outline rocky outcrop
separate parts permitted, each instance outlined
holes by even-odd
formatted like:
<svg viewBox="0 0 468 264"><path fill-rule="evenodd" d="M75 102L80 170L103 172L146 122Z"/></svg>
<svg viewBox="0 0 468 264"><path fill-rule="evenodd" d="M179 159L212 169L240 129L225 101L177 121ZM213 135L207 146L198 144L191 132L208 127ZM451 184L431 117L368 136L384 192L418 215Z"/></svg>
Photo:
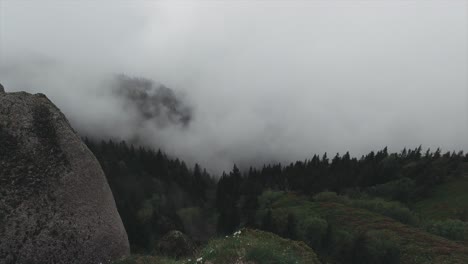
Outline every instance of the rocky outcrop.
<svg viewBox="0 0 468 264"><path fill-rule="evenodd" d="M112 194L102 170L96 159L74 131L61 111L42 94L32 95L24 92L14 93L0 92L0 263L76 263L81 264L104 263L129 254L128 238L117 210Z"/></svg>
<svg viewBox="0 0 468 264"><path fill-rule="evenodd" d="M195 248L193 243L186 235L179 231L174 230L169 232L160 239L157 246L156 253L168 256L175 258L179 258L193 255Z"/></svg>

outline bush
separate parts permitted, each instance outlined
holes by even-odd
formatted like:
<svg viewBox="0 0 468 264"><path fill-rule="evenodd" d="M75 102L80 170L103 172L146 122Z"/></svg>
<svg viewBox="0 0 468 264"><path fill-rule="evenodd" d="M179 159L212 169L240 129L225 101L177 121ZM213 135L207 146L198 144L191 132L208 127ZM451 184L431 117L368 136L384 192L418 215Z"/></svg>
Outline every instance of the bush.
<svg viewBox="0 0 468 264"><path fill-rule="evenodd" d="M373 230L366 233L361 234L357 236L354 243L353 254L353 263L366 264L372 264L376 263L387 264L395 264L400 263L400 251L398 243L388 234L386 232L382 231Z"/></svg>
<svg viewBox="0 0 468 264"><path fill-rule="evenodd" d="M265 191L258 197L259 209L269 209L271 208L273 203L279 199L284 195L284 192L278 191L266 190L268 191Z"/></svg>
<svg viewBox="0 0 468 264"><path fill-rule="evenodd" d="M462 221L468 221L468 209L457 209L455 213L458 219Z"/></svg>
<svg viewBox="0 0 468 264"><path fill-rule="evenodd" d="M286 227L284 233L284 237L286 237L292 239L296 239L297 235L297 220L294 214L293 213L289 213L287 218L287 222Z"/></svg>
<svg viewBox="0 0 468 264"><path fill-rule="evenodd" d="M275 222L272 215L272 211L269 209L265 214L262 219L262 223L261 226L262 230L263 230L275 233L277 232L277 228Z"/></svg>
<svg viewBox="0 0 468 264"><path fill-rule="evenodd" d="M307 217L301 224L301 229L298 233L300 239L304 241L312 248L316 250L322 250L324 247L324 240L326 239L328 224L326 220L321 218L315 217Z"/></svg>
<svg viewBox="0 0 468 264"><path fill-rule="evenodd" d="M362 199L364 200L353 200L350 205L354 207L362 208L374 212L387 216L403 223L408 224L414 225L419 221L412 211L403 205L397 202L392 202L383 200L378 198L376 199L368 200Z"/></svg>
<svg viewBox="0 0 468 264"><path fill-rule="evenodd" d="M329 250L328 254L339 263L348 263L350 260L352 255L352 251L354 240L354 236L348 232L344 230L339 230L331 229L331 231L329 226L330 233L326 235L329 235L329 242L327 246L328 250Z"/></svg>
<svg viewBox="0 0 468 264"><path fill-rule="evenodd" d="M319 202L332 202L339 203L354 207L361 208L377 213L384 215L406 224L417 225L418 219L411 210L402 204L398 202L388 201L378 198L368 199L363 198L361 199L350 199L345 196L340 196L333 192L321 192L314 196L312 200Z"/></svg>
<svg viewBox="0 0 468 264"><path fill-rule="evenodd" d="M259 245L252 248L246 252L246 261L252 261L259 264L267 264L276 263L280 264L299 263L300 260L291 252L286 252L286 253L278 251L273 249L267 245Z"/></svg>
<svg viewBox="0 0 468 264"><path fill-rule="evenodd" d="M459 220L447 219L448 220L436 221L432 221L425 224L425 230L430 233L444 237L453 240L468 240L468 235L467 237L468 229L468 223Z"/></svg>
<svg viewBox="0 0 468 264"><path fill-rule="evenodd" d="M205 241L215 234L217 218L215 214L209 210L203 208L197 207L186 207L188 208L183 208L177 211L177 214L181 221L186 234L193 239L199 241Z"/></svg>
<svg viewBox="0 0 468 264"><path fill-rule="evenodd" d="M349 202L348 198L344 196L340 196L336 194L338 193L332 192L322 192L313 196L313 200L317 202L332 202L346 204Z"/></svg>
<svg viewBox="0 0 468 264"><path fill-rule="evenodd" d="M405 203L409 202L413 198L413 194L415 189L415 184L414 180L405 177L397 180L388 182L383 184L376 185L368 188L367 191L370 195L375 196L382 197L387 199L396 200Z"/></svg>

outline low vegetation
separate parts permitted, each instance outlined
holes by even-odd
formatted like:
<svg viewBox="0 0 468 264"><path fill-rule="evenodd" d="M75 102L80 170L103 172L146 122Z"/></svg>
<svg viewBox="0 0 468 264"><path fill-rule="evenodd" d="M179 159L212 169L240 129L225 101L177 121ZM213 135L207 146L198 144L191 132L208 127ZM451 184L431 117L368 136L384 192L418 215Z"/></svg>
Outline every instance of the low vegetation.
<svg viewBox="0 0 468 264"><path fill-rule="evenodd" d="M342 263L351 264L382 263L386 264L465 263L468 258L468 226L466 221L468 217L468 179L468 155L452 152L442 154L440 150L422 152L421 147L396 153L388 153L387 149L367 154L359 159L350 157L349 153L328 158L326 154L286 165L274 164L243 171L236 166L229 172L223 173L217 182L197 164L191 169L183 162L161 152L110 141L97 143L88 139L87 143L100 162L106 174L129 237L133 253L138 254L117 263L178 263ZM174 229L185 232L197 247L195 256L175 260L153 255L155 248L165 233ZM239 228L243 231L231 236Z"/></svg>
<svg viewBox="0 0 468 264"><path fill-rule="evenodd" d="M353 207L366 209L373 212L389 217L406 224L412 225L416 225L419 223L419 219L417 215L413 212L405 205L395 201L388 201L381 198L361 197L358 199L351 199L346 196L340 196L335 193L331 192L323 192L314 196L312 200L319 202L332 202L339 203Z"/></svg>
<svg viewBox="0 0 468 264"><path fill-rule="evenodd" d="M224 264L229 263L274 264L290 264L294 263L309 264L320 264L315 252L302 242L299 242L285 239L273 234L256 230L242 229L229 236L212 240L194 256L183 259L177 261L157 256L133 256L116 262L113 264L195 264L199 263Z"/></svg>
<svg viewBox="0 0 468 264"><path fill-rule="evenodd" d="M464 221L468 221L468 196L467 192L468 188L468 178L464 177L463 178L455 179L442 184L434 188L432 195L415 203L413 207L416 212L424 217L437 220L454 219L458 219ZM466 172L468 172L467 168Z"/></svg>
<svg viewBox="0 0 468 264"><path fill-rule="evenodd" d="M259 208L257 223L262 223L262 218L270 213L272 225L276 228L273 232L287 236L287 223L286 216L293 214L297 222L298 230L304 231L292 235L305 242L315 250L324 262L341 263L465 263L468 258L468 247L462 244L426 232L418 228L407 225L383 215L347 204L336 202L344 198L336 197L330 194L322 194L317 197L331 196L333 201L320 200L320 201L311 200L299 195L284 193L279 197L268 192L265 196L276 197L276 200L271 202L269 208Z"/></svg>

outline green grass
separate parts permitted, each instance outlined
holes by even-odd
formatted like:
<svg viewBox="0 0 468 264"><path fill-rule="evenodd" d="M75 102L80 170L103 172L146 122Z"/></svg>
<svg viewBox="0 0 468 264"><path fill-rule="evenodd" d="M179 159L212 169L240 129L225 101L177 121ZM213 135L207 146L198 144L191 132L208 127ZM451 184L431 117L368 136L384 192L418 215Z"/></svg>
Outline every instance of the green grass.
<svg viewBox="0 0 468 264"><path fill-rule="evenodd" d="M401 252L401 263L415 264L418 263L468 263L468 248L464 245L438 236L432 235L420 229L406 225L387 217L369 211L365 209L357 208L333 202L319 202L309 201L305 198L292 194L285 194L272 203L273 216L277 222L285 222L284 218L290 213L294 213L297 219L306 219L307 217L316 216L327 220L329 224L341 231L345 231L354 234L371 231L383 231L391 237L397 244Z"/></svg>
<svg viewBox="0 0 468 264"><path fill-rule="evenodd" d="M198 263L215 264L245 263L254 264L320 264L314 251L308 247L305 243L301 242L284 239L271 233L256 230L242 229L239 234L222 238L212 240L194 257L184 259L177 261L155 256L132 256L113 263L116 264L194 264Z"/></svg>
<svg viewBox="0 0 468 264"><path fill-rule="evenodd" d="M414 211L424 217L437 220L452 219L461 219L466 221L468 217L468 178L459 178L461 179L456 179L438 186L430 198L425 199L414 204Z"/></svg>
<svg viewBox="0 0 468 264"><path fill-rule="evenodd" d="M316 254L305 243L301 242L284 239L271 233L255 230L244 229L240 231L240 235L232 236L226 238L213 240L202 250L200 256L209 263L217 264L234 263L283 264L295 263L306 264L313 264L320 263L317 258Z"/></svg>

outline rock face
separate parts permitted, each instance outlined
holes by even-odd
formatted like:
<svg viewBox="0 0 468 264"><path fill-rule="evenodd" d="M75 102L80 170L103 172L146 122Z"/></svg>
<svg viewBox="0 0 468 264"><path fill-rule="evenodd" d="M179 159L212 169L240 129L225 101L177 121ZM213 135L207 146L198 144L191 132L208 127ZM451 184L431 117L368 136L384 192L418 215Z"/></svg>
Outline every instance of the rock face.
<svg viewBox="0 0 468 264"><path fill-rule="evenodd" d="M185 235L179 231L170 231L159 240L157 247L157 253L160 254L166 255L171 257L178 258L187 256L191 256L194 252L195 247L192 241Z"/></svg>
<svg viewBox="0 0 468 264"><path fill-rule="evenodd" d="M117 210L114 199L103 172L97 160L76 134L61 111L42 94L33 95L26 93L0 93L0 264L19 263L74 263L81 264L104 263L129 254L128 238Z"/></svg>

